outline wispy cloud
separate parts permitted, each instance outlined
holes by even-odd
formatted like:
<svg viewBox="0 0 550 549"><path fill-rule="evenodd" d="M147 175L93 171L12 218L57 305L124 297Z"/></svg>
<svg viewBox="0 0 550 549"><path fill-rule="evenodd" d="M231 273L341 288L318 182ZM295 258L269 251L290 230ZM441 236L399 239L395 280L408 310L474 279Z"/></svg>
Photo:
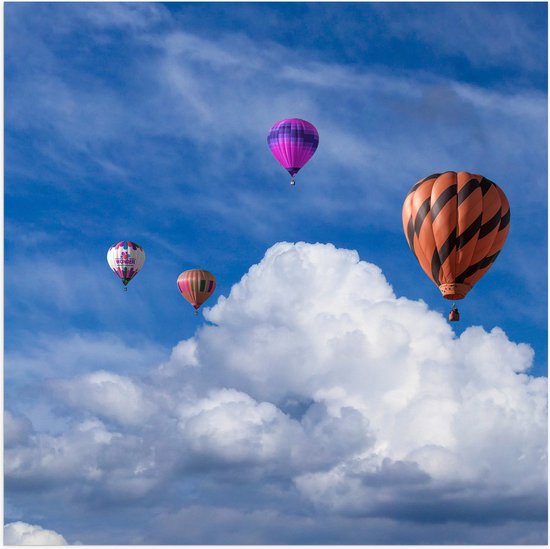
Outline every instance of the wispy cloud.
<svg viewBox="0 0 550 549"><path fill-rule="evenodd" d="M127 373L131 371L137 372L142 371L155 361L161 360L165 352L161 346L149 341L135 340L126 340L111 333L103 334L85 334L76 333L60 335L54 335L45 332L34 335L32 348L20 348L9 353L7 358L8 366L5 370L6 379L10 382L16 380L20 382L32 380L39 374L41 379L48 378L57 378L97 369L99 365L113 372Z"/></svg>
<svg viewBox="0 0 550 549"><path fill-rule="evenodd" d="M147 147L155 135L181 139L210 161L201 166L201 171L214 187L221 184L219 165L230 144L233 149L231 171L246 174L277 172L270 155L254 152L260 147L265 154L265 133L274 120L293 111L313 120L320 127L322 151L312 173L322 194L333 184L335 173L345 171L348 188L342 197L357 199L367 176L378 201L385 201L382 191L403 189L391 180L378 183L398 148L402 171L411 173L411 179L423 177L427 165L457 168L463 166L489 169L504 157L515 163L527 155L544 167L545 146L534 152L530 142L545 142L546 99L543 93L531 90L503 92L489 91L422 71L409 71L391 75L376 69L351 67L305 59L294 60L291 51L267 41L264 48L244 37L228 34L208 39L178 29L159 35L153 19L150 26L145 26L138 43L147 43L149 49L142 54L135 88L122 88L125 98L100 74L92 75L93 87L88 86L80 72L75 72L71 85L67 79L52 79L50 70L43 75L45 89L34 98L36 116L32 110L16 107L24 98L8 93L16 108L8 110L8 127L48 120L57 139L66 140L104 168L120 170L118 179L129 179L128 164L138 151L122 145L118 162L106 155L106 145L134 133ZM184 187L198 188L201 180L191 177L182 181ZM45 46L41 46L60 67L63 61ZM207 198L200 192L202 203L216 202L215 192ZM336 93L346 108L345 113L333 99ZM505 133L511 126L515 131L514 139ZM533 163L529 162L527 170L534 175ZM360 203L367 210L372 199Z"/></svg>
<svg viewBox="0 0 550 549"><path fill-rule="evenodd" d="M384 22L387 32L392 36L401 40L413 38L417 41L428 45L453 57L464 57L473 65L481 67L499 66L504 62L509 66L527 68L544 72L545 58L543 49L537 48L538 26L540 22L534 14L531 18L518 19L516 12L508 6L502 4L493 6L489 10L482 4L436 4L427 9L426 5L410 3L402 5L399 17L395 17L393 6L374 5L374 9ZM540 6L540 16L545 17L545 10ZM449 33L449 21L452 21L453 31ZM534 51L538 51L538 55L533 56ZM494 39L498 36L507 39Z"/></svg>

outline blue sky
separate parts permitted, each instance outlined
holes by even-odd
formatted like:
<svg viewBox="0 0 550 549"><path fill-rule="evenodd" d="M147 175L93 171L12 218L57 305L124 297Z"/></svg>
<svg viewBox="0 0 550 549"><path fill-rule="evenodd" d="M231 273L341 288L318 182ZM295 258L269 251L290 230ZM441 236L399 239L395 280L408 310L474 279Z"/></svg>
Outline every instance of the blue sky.
<svg viewBox="0 0 550 549"><path fill-rule="evenodd" d="M537 465L546 421L539 420L547 371L547 8L545 3L189 3L5 3L5 381L7 418L6 519L56 531L70 543L320 543L459 543L546 542L546 498L535 488L547 482ZM460 305L462 321L451 328L443 321L449 307L411 255L401 228L401 204L410 186L428 174L449 170L481 173L504 188L511 205L511 230L504 249L490 271ZM477 470L437 469L438 459L416 440L399 444L397 413L388 403L416 392L418 420L456 460L474 442L458 426L475 417L471 385L510 413L509 439L498 439L496 426L487 424L479 437L525 448L522 456L500 456L488 447L478 460L513 477L524 473L510 465L518 459L540 475L504 495ZM288 116L310 120L321 134L318 151L290 188L287 174L270 154L265 138L272 123ZM179 272L197 266L214 272L219 284L204 317L195 318L175 286ZM125 291L105 262L109 245L124 239L136 240L147 252L144 268ZM379 362L412 384L398 390L396 378L374 386L388 415L380 418L352 389ZM433 382L434 393L451 398L434 409L455 410L440 426L432 426L426 389ZM295 465L288 439L306 455L319 450L321 461L310 469ZM434 492L446 502L457 485L461 495L437 517L439 507L422 506ZM261 442L237 451L225 438L230 433ZM344 350L327 359L325 342L350 338ZM169 465L146 468L149 453L168 456ZM339 325L326 320L313 334L318 315L343 315ZM200 406L206 416L218 408L226 414L196 423ZM481 503L475 520L467 515L472 499ZM389 299L393 313L369 304ZM49 460L56 447L64 456L56 467ZM356 507L377 501L364 519ZM51 500L70 507L70 514L59 514ZM354 373L348 385L337 376L344 369ZM171 413L182 441L173 442ZM285 243L330 244L334 247L296 246ZM318 448L342 448L326 457ZM418 367L420 385L407 375ZM530 512L514 513L518 500ZM437 362L440 373L425 374ZM524 415L535 417L521 428Z"/></svg>

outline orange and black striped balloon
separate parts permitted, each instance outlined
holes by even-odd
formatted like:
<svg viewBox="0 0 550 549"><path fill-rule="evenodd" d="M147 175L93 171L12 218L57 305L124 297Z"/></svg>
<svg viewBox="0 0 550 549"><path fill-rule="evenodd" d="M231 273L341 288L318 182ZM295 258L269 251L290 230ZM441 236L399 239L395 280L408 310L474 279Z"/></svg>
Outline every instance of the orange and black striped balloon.
<svg viewBox="0 0 550 549"><path fill-rule="evenodd" d="M504 192L493 182L480 175L463 172L445 172L422 179L413 186L405 199L402 211L403 227L409 246L425 272L438 287L445 298L452 300L462 299L479 279L488 271L504 245L510 227L510 207Z"/></svg>
<svg viewBox="0 0 550 549"><path fill-rule="evenodd" d="M208 271L199 269L191 269L180 274L177 280L177 286L183 296L196 310L211 296L215 289L216 285L216 280L213 274Z"/></svg>

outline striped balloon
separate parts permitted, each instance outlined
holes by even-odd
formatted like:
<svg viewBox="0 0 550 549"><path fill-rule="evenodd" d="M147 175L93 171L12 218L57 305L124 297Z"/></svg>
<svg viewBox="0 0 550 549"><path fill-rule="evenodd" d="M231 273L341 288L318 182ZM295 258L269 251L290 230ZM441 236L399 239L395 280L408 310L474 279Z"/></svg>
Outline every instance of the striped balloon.
<svg viewBox="0 0 550 549"><path fill-rule="evenodd" d="M451 300L463 299L476 282L488 271L504 245L510 226L510 207L504 192L494 183L482 176L463 172L446 172L441 174L435 174L419 181L410 190L403 205L402 216L404 230L409 246L425 272L439 288L444 298Z"/></svg>
<svg viewBox="0 0 550 549"><path fill-rule="evenodd" d="M294 184L294 177L302 167L306 164L316 151L319 141L319 136L316 128L310 123L304 120L295 118L285 119L275 123L270 129L267 140L269 146L272 153L282 166L288 171L291 176L291 184Z"/></svg>
<svg viewBox="0 0 550 549"><path fill-rule="evenodd" d="M109 265L113 271L122 281L125 287L133 277L139 272L143 265L145 260L145 254L142 247L138 244L130 241L122 241L111 246L108 251L107 256L107 260Z"/></svg>
<svg viewBox="0 0 550 549"><path fill-rule="evenodd" d="M216 285L216 280L213 274L208 271L199 269L193 269L182 272L177 279L177 285L179 290L185 299L197 310L211 296L215 289Z"/></svg>

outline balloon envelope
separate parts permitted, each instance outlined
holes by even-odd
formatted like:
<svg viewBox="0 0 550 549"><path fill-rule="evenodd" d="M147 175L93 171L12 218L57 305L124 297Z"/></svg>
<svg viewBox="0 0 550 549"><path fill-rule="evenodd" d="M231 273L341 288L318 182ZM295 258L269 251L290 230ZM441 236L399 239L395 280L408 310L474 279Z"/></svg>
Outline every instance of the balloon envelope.
<svg viewBox="0 0 550 549"><path fill-rule="evenodd" d="M510 207L504 192L493 182L480 175L463 172L446 172L439 174L434 174L416 183L411 189L404 202L402 213L403 228L410 248L428 277L437 285L445 299L456 300L464 298L473 286L489 269L502 249L508 233L510 224Z"/></svg>
<svg viewBox="0 0 550 549"><path fill-rule="evenodd" d="M292 118L290 119L285 119L275 123L270 129L267 140L269 146L272 153L282 166L289 172L292 177L306 164L316 151L319 141L319 136L317 130L314 125L302 119Z"/></svg>
<svg viewBox="0 0 550 549"><path fill-rule="evenodd" d="M182 272L177 279L177 286L183 296L196 310L211 296L215 289L216 285L216 280L213 274L208 271L199 269L193 269Z"/></svg>
<svg viewBox="0 0 550 549"><path fill-rule="evenodd" d="M107 256L107 260L109 265L113 271L122 281L125 287L133 277L139 272L143 265L145 260L145 254L142 247L138 244L130 241L122 241L111 246L108 251Z"/></svg>

